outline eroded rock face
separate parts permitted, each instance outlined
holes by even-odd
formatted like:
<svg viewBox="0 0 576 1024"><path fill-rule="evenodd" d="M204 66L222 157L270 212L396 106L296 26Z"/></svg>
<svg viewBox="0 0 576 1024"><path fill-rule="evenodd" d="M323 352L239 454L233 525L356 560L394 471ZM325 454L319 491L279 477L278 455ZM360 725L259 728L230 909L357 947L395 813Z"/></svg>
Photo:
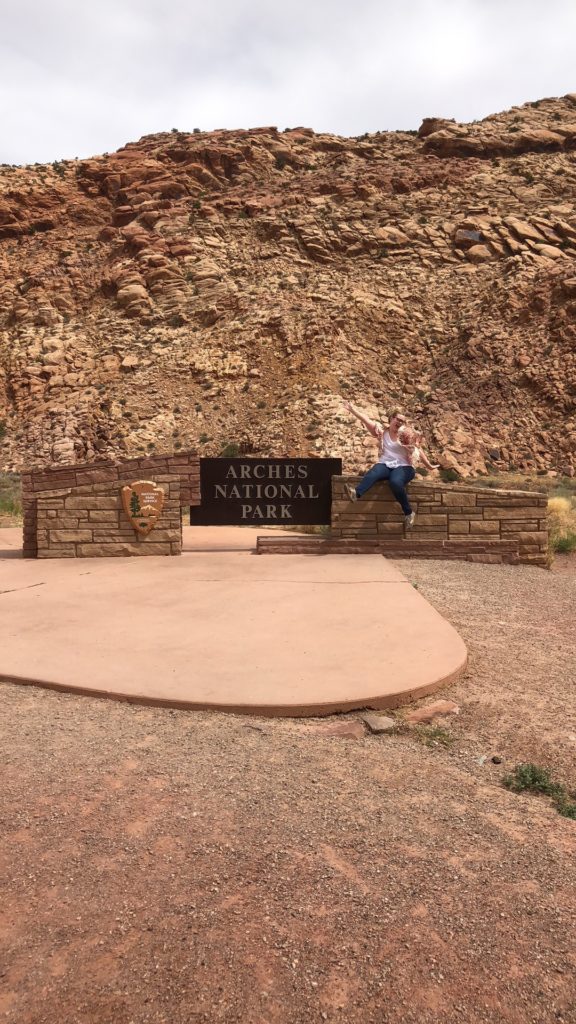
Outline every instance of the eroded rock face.
<svg viewBox="0 0 576 1024"><path fill-rule="evenodd" d="M113 154L86 160L0 170L0 468L194 448L216 455L231 443L256 454L341 454L348 472L360 470L372 457L371 442L342 410L342 397L351 398L375 415L400 404L422 426L436 460L466 476L488 467L576 473L576 101L573 96L526 105L470 125L429 117L418 134L398 132L343 139L301 128L280 132L275 128L151 135Z"/></svg>

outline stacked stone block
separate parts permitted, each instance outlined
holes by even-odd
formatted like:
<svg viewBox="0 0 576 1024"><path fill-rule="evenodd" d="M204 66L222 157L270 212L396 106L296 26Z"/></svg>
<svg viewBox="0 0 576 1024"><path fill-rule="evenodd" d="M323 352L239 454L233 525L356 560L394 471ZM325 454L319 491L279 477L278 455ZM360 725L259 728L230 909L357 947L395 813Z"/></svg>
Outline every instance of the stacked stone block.
<svg viewBox="0 0 576 1024"><path fill-rule="evenodd" d="M345 492L344 484L358 484L360 477L338 477L333 479L332 534L333 539L378 541L384 553L417 554L435 553L435 557L458 557L471 561L506 562L542 565L548 565L547 498L541 493L500 490L469 485L455 485L416 481L409 485L410 502L416 513L416 522L413 528L407 532L401 508L393 498L387 483L376 484L359 502L351 503Z"/></svg>
<svg viewBox="0 0 576 1024"><path fill-rule="evenodd" d="M41 501L43 511L53 510L60 512L63 506L56 504L50 506L50 501L58 502L73 497L84 497L84 493L72 494L77 488L92 487L98 484L110 485L109 492L94 493L93 497L102 500L110 500L113 494L119 494L123 484L130 484L139 479L151 479L160 484L160 477L178 477L180 484L180 507L187 507L200 504L200 475L198 454L191 452L183 452L173 455L149 456L122 462L103 461L67 466L56 466L24 472L22 478L24 526L23 551L24 557L37 557L39 553L37 534L39 527L37 515ZM158 544L157 532L161 525L157 525L146 540ZM103 506L99 509L95 506L91 511L112 512L112 507ZM60 517L70 520L84 518L73 515ZM80 545L93 542L67 541L63 544L74 543ZM140 546L137 551L127 553L145 553ZM44 554L40 557L56 557ZM146 553L160 553L149 551L147 546ZM42 530L46 529L43 519ZM105 516L99 521L106 522Z"/></svg>
<svg viewBox="0 0 576 1024"><path fill-rule="evenodd" d="M139 535L134 529L123 507L120 488L135 481L132 475L116 481L86 483L77 487L46 492L37 501L37 558L100 557L155 555L180 555L182 548L180 477L172 475L154 474L154 482L165 491L163 509L156 525L147 536Z"/></svg>

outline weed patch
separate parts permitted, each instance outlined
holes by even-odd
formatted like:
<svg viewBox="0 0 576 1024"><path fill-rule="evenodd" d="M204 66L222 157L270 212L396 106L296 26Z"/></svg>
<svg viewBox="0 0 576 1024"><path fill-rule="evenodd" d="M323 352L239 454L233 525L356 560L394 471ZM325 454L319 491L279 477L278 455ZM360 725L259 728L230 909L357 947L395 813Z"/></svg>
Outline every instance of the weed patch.
<svg viewBox="0 0 576 1024"><path fill-rule="evenodd" d="M452 748L455 738L449 730L440 725L410 725L399 718L393 733L404 736L411 736L424 745L430 748L442 747L446 749Z"/></svg>
<svg viewBox="0 0 576 1024"><path fill-rule="evenodd" d="M549 771L531 763L521 763L516 766L511 774L504 776L502 780L502 786L516 793L528 792L549 797L560 815L576 820L576 794L568 791L564 785L553 780L550 775Z"/></svg>

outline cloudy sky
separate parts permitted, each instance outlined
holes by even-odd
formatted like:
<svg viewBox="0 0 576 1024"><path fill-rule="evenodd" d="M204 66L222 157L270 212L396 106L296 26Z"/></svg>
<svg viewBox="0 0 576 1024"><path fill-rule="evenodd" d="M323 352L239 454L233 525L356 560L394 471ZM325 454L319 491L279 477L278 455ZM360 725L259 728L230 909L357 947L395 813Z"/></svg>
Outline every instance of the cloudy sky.
<svg viewBox="0 0 576 1024"><path fill-rule="evenodd" d="M523 102L576 91L576 0L403 0L189 0L98 0L0 0L0 162L21 163L89 156L112 151L143 135L177 128L184 131L276 125L281 129L300 125L344 135L358 135L368 131L417 128L424 116L444 116L469 121Z"/></svg>

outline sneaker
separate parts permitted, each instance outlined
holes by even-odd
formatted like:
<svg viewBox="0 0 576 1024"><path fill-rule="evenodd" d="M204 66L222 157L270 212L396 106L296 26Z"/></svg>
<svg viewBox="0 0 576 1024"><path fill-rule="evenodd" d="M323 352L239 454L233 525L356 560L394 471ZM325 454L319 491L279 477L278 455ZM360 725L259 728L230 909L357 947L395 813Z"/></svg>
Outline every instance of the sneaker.
<svg viewBox="0 0 576 1024"><path fill-rule="evenodd" d="M348 496L349 500L354 502L358 500L358 498L355 487L353 487L350 485L345 485L345 489Z"/></svg>
<svg viewBox="0 0 576 1024"><path fill-rule="evenodd" d="M410 514L405 516L405 524L407 529L409 529L414 525L415 519L415 514L413 510Z"/></svg>

